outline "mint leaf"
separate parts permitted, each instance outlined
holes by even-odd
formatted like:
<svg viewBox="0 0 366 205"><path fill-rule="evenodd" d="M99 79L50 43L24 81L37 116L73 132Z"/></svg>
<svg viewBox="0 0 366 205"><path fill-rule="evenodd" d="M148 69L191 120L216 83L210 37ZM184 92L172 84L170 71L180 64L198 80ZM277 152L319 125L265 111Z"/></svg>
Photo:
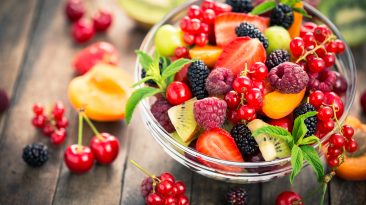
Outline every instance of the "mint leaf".
<svg viewBox="0 0 366 205"><path fill-rule="evenodd" d="M292 171L290 177L290 183L292 184L294 180L295 176L297 176L300 172L302 168L303 164L303 156L304 158L302 151L299 147L300 146L295 145L292 147L291 154L291 161Z"/></svg>
<svg viewBox="0 0 366 205"><path fill-rule="evenodd" d="M268 1L264 2L256 6L250 13L251 14L255 15L259 15L267 12L275 8L276 7L276 3L273 1Z"/></svg>
<svg viewBox="0 0 366 205"><path fill-rule="evenodd" d="M297 144L300 138L300 141L305 135L307 131L308 131L306 126L304 120L309 117L315 116L318 113L315 111L310 111L312 112L308 112L299 116L295 119L293 128L292 133L293 138L294 136L294 142Z"/></svg>
<svg viewBox="0 0 366 205"><path fill-rule="evenodd" d="M319 143L317 144L321 145L320 140L319 138L313 135L308 137L307 137L303 139L300 141L299 141L298 145L311 145L315 143Z"/></svg>
<svg viewBox="0 0 366 205"><path fill-rule="evenodd" d="M269 126L265 126L258 129L254 132L252 134L254 137L264 134L270 135L281 139L285 141L289 144L290 148L292 147L294 143L292 135L288 131L283 128L275 126L267 125Z"/></svg>
<svg viewBox="0 0 366 205"><path fill-rule="evenodd" d="M172 63L166 68L164 70L162 73L162 80L166 80L169 77L174 75L181 70L183 66L187 64L192 62L191 60L182 58L182 59L177 60Z"/></svg>
<svg viewBox="0 0 366 205"><path fill-rule="evenodd" d="M161 92L161 90L157 88L149 87L144 87L134 91L129 98L126 105L125 112L125 119L128 125L132 117L132 115L136 107L141 100L147 97L149 97Z"/></svg>
<svg viewBox="0 0 366 205"><path fill-rule="evenodd" d="M292 7L297 3L303 0L281 0L280 3L285 4L291 7Z"/></svg>
<svg viewBox="0 0 366 205"><path fill-rule="evenodd" d="M300 146L301 151L302 149L304 159L307 161L312 168L316 175L319 182L320 182L323 180L324 174L324 169L321 161L317 151L316 151L314 147L307 145L303 145L305 146Z"/></svg>
<svg viewBox="0 0 366 205"><path fill-rule="evenodd" d="M166 58L167 57L162 57L160 58L162 62L162 70L163 72L165 68L171 63L170 59Z"/></svg>
<svg viewBox="0 0 366 205"><path fill-rule="evenodd" d="M308 18L312 18L312 16L311 16L302 8L292 7L292 10L303 15L304 16Z"/></svg>
<svg viewBox="0 0 366 205"><path fill-rule="evenodd" d="M139 62L144 70L147 71L150 67L150 66L153 61L153 59L149 55L142 51L137 50L137 51L134 52L137 54Z"/></svg>

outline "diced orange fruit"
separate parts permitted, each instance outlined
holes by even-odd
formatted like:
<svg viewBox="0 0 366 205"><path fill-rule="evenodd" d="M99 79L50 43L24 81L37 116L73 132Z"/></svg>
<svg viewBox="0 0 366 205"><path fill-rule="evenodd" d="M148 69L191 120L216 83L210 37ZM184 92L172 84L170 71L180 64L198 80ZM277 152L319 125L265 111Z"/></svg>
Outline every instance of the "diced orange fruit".
<svg viewBox="0 0 366 205"><path fill-rule="evenodd" d="M127 100L130 95L132 82L128 74L118 67L106 64L97 64L87 73L85 75L74 78L70 83L68 89L68 96L71 103L74 108L77 109L85 107L85 114L90 118L97 121L116 121L124 118L125 114L125 107Z"/></svg>
<svg viewBox="0 0 366 205"><path fill-rule="evenodd" d="M301 102L305 94L306 89L304 89L298 93L292 94L287 94L276 91L271 92L266 94L264 97L262 110L265 115L272 119L279 119L284 117L290 114Z"/></svg>
<svg viewBox="0 0 366 205"><path fill-rule="evenodd" d="M215 46L209 45L205 45L207 46L201 47L197 46L191 49L190 49L189 53L191 58L194 59L198 59L204 61L205 64L209 67L213 67L217 61L220 56L222 52L222 48Z"/></svg>
<svg viewBox="0 0 366 205"><path fill-rule="evenodd" d="M292 38L298 37L300 34L300 27L301 29L303 15L297 12L294 12L294 19L293 23L289 29L288 30L291 37ZM296 3L294 7L297 8L303 8L303 2L301 1L297 3Z"/></svg>

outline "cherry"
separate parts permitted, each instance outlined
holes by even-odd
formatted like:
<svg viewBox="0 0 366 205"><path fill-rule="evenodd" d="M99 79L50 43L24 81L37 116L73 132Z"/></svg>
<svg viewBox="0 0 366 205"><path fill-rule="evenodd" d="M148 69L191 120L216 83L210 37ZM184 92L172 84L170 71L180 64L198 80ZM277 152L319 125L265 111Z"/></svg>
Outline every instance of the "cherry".
<svg viewBox="0 0 366 205"><path fill-rule="evenodd" d="M50 136L54 133L55 129L54 128L51 124L46 124L43 129L42 131L44 135L49 137Z"/></svg>
<svg viewBox="0 0 366 205"><path fill-rule="evenodd" d="M348 125L343 125L342 128L342 132L343 136L347 138L347 139L351 139L352 138L354 134L354 130L352 126Z"/></svg>
<svg viewBox="0 0 366 205"><path fill-rule="evenodd" d="M42 104L38 103L34 104L32 108L35 115L38 116L43 114L44 110L44 106Z"/></svg>
<svg viewBox="0 0 366 205"><path fill-rule="evenodd" d="M51 143L55 145L57 145L62 144L65 140L67 134L65 129L64 128L60 128L62 129L56 130L56 131L52 133L51 138Z"/></svg>
<svg viewBox="0 0 366 205"><path fill-rule="evenodd" d="M202 17L203 22L207 23L208 24L212 24L216 21L215 20L216 15L214 10L210 9L207 9L203 11L203 19Z"/></svg>
<svg viewBox="0 0 366 205"><path fill-rule="evenodd" d="M92 168L94 161L94 156L90 148L89 147L76 144L71 145L67 147L67 148L64 153L64 161L67 166L71 172L78 174L80 174L84 173L88 171Z"/></svg>
<svg viewBox="0 0 366 205"><path fill-rule="evenodd" d="M39 116L35 116L32 120L33 127L34 125L37 128L44 128L46 124L47 121L47 117L43 115L37 115Z"/></svg>
<svg viewBox="0 0 366 205"><path fill-rule="evenodd" d="M108 11L104 10L99 10L93 17L93 23L95 30L100 31L105 31L111 26L113 18L112 14Z"/></svg>
<svg viewBox="0 0 366 205"><path fill-rule="evenodd" d="M250 121L255 119L256 117L256 113L255 109L247 105L242 105L238 110L237 115L237 119L246 121Z"/></svg>
<svg viewBox="0 0 366 205"><path fill-rule="evenodd" d="M357 142L353 139L350 139L346 142L345 147L346 151L350 153L352 153L356 151L358 147L358 146Z"/></svg>
<svg viewBox="0 0 366 205"><path fill-rule="evenodd" d="M332 135L331 136L329 140L329 142L332 146L333 144L333 147L337 148L341 148L345 145L345 141L344 137L340 134L338 133L336 133Z"/></svg>
<svg viewBox="0 0 366 205"><path fill-rule="evenodd" d="M162 197L155 193L151 193L147 196L146 200L146 204L149 205L164 205L164 199Z"/></svg>
<svg viewBox="0 0 366 205"><path fill-rule="evenodd" d="M325 68L325 62L322 58L316 57L314 58L310 60L309 60L308 64L308 68L311 72L316 73L320 72L321 71Z"/></svg>
<svg viewBox="0 0 366 205"><path fill-rule="evenodd" d="M237 108L240 103L240 98L237 92L233 90L229 91L225 96L225 98L224 98L229 108Z"/></svg>
<svg viewBox="0 0 366 205"><path fill-rule="evenodd" d="M162 173L159 178L160 178L161 181L172 181L170 182L175 183L175 179L173 175L167 172L163 173Z"/></svg>
<svg viewBox="0 0 366 205"><path fill-rule="evenodd" d="M318 111L317 117L322 121L326 121L332 118L333 118L334 114L333 109L331 107L327 106L322 106L324 107L321 107Z"/></svg>
<svg viewBox="0 0 366 205"><path fill-rule="evenodd" d="M261 110L263 103L263 95L260 89L256 88L252 88L248 90L245 96L245 99L248 105L249 106L253 108L257 111Z"/></svg>
<svg viewBox="0 0 366 205"><path fill-rule="evenodd" d="M189 205L189 200L186 196L182 195L178 197L178 205Z"/></svg>
<svg viewBox="0 0 366 205"><path fill-rule="evenodd" d="M339 165L339 161L338 157L328 156L327 158L327 162L330 167L338 167Z"/></svg>
<svg viewBox="0 0 366 205"><path fill-rule="evenodd" d="M193 5L189 7L187 11L188 18L189 17L193 19L194 18L201 19L202 15L202 12L199 6L197 5Z"/></svg>
<svg viewBox="0 0 366 205"><path fill-rule="evenodd" d="M336 41L335 39L336 46L337 44L337 49L336 53L341 54L339 53L343 53L345 49L345 45L344 42L338 39Z"/></svg>
<svg viewBox="0 0 366 205"><path fill-rule="evenodd" d="M276 199L276 205L291 205L295 204L299 205L303 205L302 199L301 196L294 192L290 191L284 191L286 192L282 192Z"/></svg>
<svg viewBox="0 0 366 205"><path fill-rule="evenodd" d="M78 20L84 15L85 11L84 5L83 5L81 0L68 0L66 3L65 8L65 12L69 20L73 22Z"/></svg>
<svg viewBox="0 0 366 205"><path fill-rule="evenodd" d="M62 117L62 118L57 120L56 123L56 127L60 129L61 128L66 128L68 125L68 119L66 117Z"/></svg>
<svg viewBox="0 0 366 205"><path fill-rule="evenodd" d="M189 88L185 83L179 81L175 81L168 85L166 92L166 96L168 101L171 105L177 105L181 104L186 101L192 98L192 94Z"/></svg>
<svg viewBox="0 0 366 205"><path fill-rule="evenodd" d="M184 195L186 190L186 188L185 184L181 181L177 181L176 183L175 181L174 187L178 189L177 190L175 194L176 194L176 196Z"/></svg>
<svg viewBox="0 0 366 205"><path fill-rule="evenodd" d="M328 149L327 154L331 156L332 157L337 157L344 151L340 148L338 148L330 147L329 145Z"/></svg>
<svg viewBox="0 0 366 205"><path fill-rule="evenodd" d="M246 93L251 87L252 89L252 81L246 76L238 76L233 82L232 86L234 90L238 93Z"/></svg>
<svg viewBox="0 0 366 205"><path fill-rule="evenodd" d="M177 47L175 50L175 56L178 58L188 58L189 56L189 51L187 47L181 46L182 47Z"/></svg>
<svg viewBox="0 0 366 205"><path fill-rule="evenodd" d="M268 69L264 63L260 62L256 62L250 67L250 71L249 75L252 80L257 81L262 81L266 79L268 73Z"/></svg>
<svg viewBox="0 0 366 205"><path fill-rule="evenodd" d="M74 39L74 41L79 43L83 43L88 41L94 36L95 32L94 28L90 22L85 19L81 19L72 25L72 35Z"/></svg>
<svg viewBox="0 0 366 205"><path fill-rule="evenodd" d="M162 181L157 185L156 189L157 187L157 192L163 196L166 197L171 195L174 194L173 187L174 187L174 183L168 180L164 180L166 181Z"/></svg>
<svg viewBox="0 0 366 205"><path fill-rule="evenodd" d="M318 90L315 91L310 93L309 98L309 103L315 107L315 108L319 108L323 103L324 99L324 93L322 91Z"/></svg>
<svg viewBox="0 0 366 205"><path fill-rule="evenodd" d="M295 37L290 43L290 49L293 55L293 56L298 57L302 55L304 51L304 47L305 45L303 39L299 37Z"/></svg>
<svg viewBox="0 0 366 205"><path fill-rule="evenodd" d="M63 117L65 110L65 108L62 102L56 102L53 108L53 109L52 113L54 118L57 120L63 119L61 118Z"/></svg>
<svg viewBox="0 0 366 205"><path fill-rule="evenodd" d="M105 165L112 163L117 157L118 155L120 146L119 141L116 137L107 133L100 133L100 135L96 136L93 137L90 142L90 147L98 163Z"/></svg>
<svg viewBox="0 0 366 205"><path fill-rule="evenodd" d="M196 45L201 47L205 46L208 42L208 38L207 34L201 33L195 36L195 43Z"/></svg>

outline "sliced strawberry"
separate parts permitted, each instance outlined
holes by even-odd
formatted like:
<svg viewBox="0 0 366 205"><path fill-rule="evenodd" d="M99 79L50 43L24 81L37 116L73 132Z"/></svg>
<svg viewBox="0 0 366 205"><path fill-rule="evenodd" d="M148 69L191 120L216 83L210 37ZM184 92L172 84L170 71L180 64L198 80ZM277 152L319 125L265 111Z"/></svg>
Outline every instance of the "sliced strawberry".
<svg viewBox="0 0 366 205"><path fill-rule="evenodd" d="M232 9L233 8L229 5L225 3L217 2L215 2L214 9L216 15L222 14L223 13L230 12Z"/></svg>
<svg viewBox="0 0 366 205"><path fill-rule="evenodd" d="M174 81L178 81L183 82L187 84L189 83L187 76L188 70L188 68L190 64L186 64L179 72L175 74Z"/></svg>
<svg viewBox="0 0 366 205"><path fill-rule="evenodd" d="M236 162L242 162L244 161L240 152L234 140L227 131L220 128L216 128L211 130L203 132L199 137L197 141L196 148L197 151L208 156L219 159L224 160ZM204 159L199 159L202 163L210 167L218 169L225 171L230 171L239 172L243 169L236 167L232 167L221 165L203 160Z"/></svg>
<svg viewBox="0 0 366 205"><path fill-rule="evenodd" d="M218 60L214 68L220 67L224 67L232 70L235 75L240 73L244 68L247 63L248 68L256 62L265 62L266 58L266 50L258 39L252 39L248 37L238 37L223 48L223 51Z"/></svg>
<svg viewBox="0 0 366 205"><path fill-rule="evenodd" d="M231 41L237 37L235 33L235 28L241 24L239 23L246 22L250 23L254 25L262 32L269 26L269 18L253 15L242 13L238 13L228 12L220 15L216 17L215 22L215 29L216 41L217 45L222 46L224 46L231 42Z"/></svg>

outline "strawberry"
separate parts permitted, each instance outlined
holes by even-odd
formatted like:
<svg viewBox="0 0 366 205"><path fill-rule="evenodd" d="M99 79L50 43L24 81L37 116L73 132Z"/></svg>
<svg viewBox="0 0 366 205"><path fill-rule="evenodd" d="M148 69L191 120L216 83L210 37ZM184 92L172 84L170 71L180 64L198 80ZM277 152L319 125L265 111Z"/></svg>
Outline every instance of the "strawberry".
<svg viewBox="0 0 366 205"><path fill-rule="evenodd" d="M223 51L220 56L214 68L220 67L224 67L232 70L235 75L239 74L245 67L247 63L249 69L253 63L260 62L265 62L266 58L266 50L258 39L252 39L248 37L238 37L223 48Z"/></svg>
<svg viewBox="0 0 366 205"><path fill-rule="evenodd" d="M215 128L215 129L204 131L199 137L197 141L196 148L197 151L208 156L219 159L224 160L236 162L242 162L244 161L240 152L234 140L228 132L220 128ZM239 172L243 169L236 167L230 167L213 163L212 162L208 162L202 159L199 159L202 163L210 167L219 169L221 170Z"/></svg>
<svg viewBox="0 0 366 205"><path fill-rule="evenodd" d="M216 41L217 45L221 46L225 46L237 37L235 32L235 28L242 22L246 22L250 23L254 25L262 32L269 26L269 18L248 14L242 13L238 13L228 12L220 15L216 17L215 22L215 29Z"/></svg>
<svg viewBox="0 0 366 205"><path fill-rule="evenodd" d="M231 12L232 8L231 6L225 3L217 2L215 2L214 9L216 15L223 14L221 13Z"/></svg>
<svg viewBox="0 0 366 205"><path fill-rule="evenodd" d="M119 54L117 50L112 44L105 42L97 42L87 47L82 50L74 57L73 62L74 67L77 74L82 75L89 71L95 64L100 63L105 63L113 65L117 65L119 61Z"/></svg>

